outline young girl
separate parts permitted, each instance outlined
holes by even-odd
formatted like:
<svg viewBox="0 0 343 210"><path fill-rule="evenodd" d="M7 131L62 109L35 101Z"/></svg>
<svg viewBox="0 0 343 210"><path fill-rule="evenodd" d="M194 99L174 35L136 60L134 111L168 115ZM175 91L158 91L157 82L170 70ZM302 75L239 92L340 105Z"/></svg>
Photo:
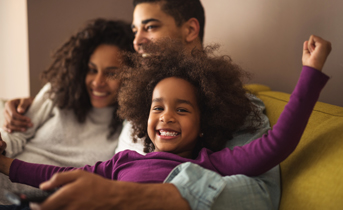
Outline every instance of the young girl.
<svg viewBox="0 0 343 210"><path fill-rule="evenodd" d="M132 151L126 151L118 153L110 160L97 163L93 166L86 165L80 169L99 174L107 178L125 181L140 182L162 182L173 168L177 165L184 162L193 162L222 175L243 174L255 176L265 172L286 158L295 148L304 130L320 91L327 82L328 77L320 72L331 49L330 43L318 37L312 36L304 44L303 63L304 67L297 85L288 104L271 132L249 144L229 150L229 149L218 150L222 145L223 137L231 134L242 125L245 117L252 117L256 121L248 127L253 130L259 124L256 115L256 109L247 98L240 78L244 73L226 57L216 57L205 51L193 51L191 56L186 56L182 49L174 43L167 43L166 47L162 53L151 53L149 57L141 58L133 57L136 64L134 69L127 69L121 76L123 84L119 96L119 114L132 122L134 130L134 138L145 138L146 150L151 152L144 156ZM19 160L15 160L0 156L0 171L8 175L12 181L37 186L42 182L49 179L54 173L76 169L71 167L60 167L27 163Z"/></svg>
<svg viewBox="0 0 343 210"><path fill-rule="evenodd" d="M69 166L80 167L86 164L92 164L100 160L106 160L112 157L118 142L118 137L121 131L122 121L117 115L117 93L120 83L118 79L108 79L108 75L115 75L121 67L122 59L121 52L128 51L133 52L132 42L133 37L130 25L125 22L97 19L90 22L59 48L53 56L53 61L50 67L42 73L42 78L48 82L36 97L26 115L32 119L33 127L24 132L7 133L1 131L2 139L7 143L6 156L37 163L51 164L61 166ZM19 190L25 186L12 185L6 176L0 176L1 189ZM5 146L3 141L0 147Z"/></svg>

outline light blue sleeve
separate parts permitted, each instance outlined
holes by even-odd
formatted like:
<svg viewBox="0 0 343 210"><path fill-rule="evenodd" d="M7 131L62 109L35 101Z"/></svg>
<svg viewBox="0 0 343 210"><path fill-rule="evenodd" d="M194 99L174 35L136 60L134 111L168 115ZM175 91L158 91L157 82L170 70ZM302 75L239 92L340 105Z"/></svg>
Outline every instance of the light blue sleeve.
<svg viewBox="0 0 343 210"><path fill-rule="evenodd" d="M178 189L182 196L186 199L193 210L220 209L232 209L239 210L250 209L259 210L278 209L281 194L280 189L280 174L279 165L264 174L257 177L250 177L243 175L236 175L223 177L212 171L203 168L195 164L189 163L183 163L177 167L170 173L165 182L174 184ZM227 147L232 148L235 146L243 145L261 136L270 129L269 121L266 115L262 114L262 124L259 130L254 133L247 133L243 131L237 132L232 140L228 141ZM253 102L260 107L261 114L266 108L261 100L251 95L250 97Z"/></svg>

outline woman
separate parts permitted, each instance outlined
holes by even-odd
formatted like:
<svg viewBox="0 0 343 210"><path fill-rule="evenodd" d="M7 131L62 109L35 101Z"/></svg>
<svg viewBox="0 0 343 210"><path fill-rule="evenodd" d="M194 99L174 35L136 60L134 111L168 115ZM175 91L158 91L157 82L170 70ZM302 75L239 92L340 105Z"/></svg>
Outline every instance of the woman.
<svg viewBox="0 0 343 210"><path fill-rule="evenodd" d="M120 69L123 62L121 52L129 51L133 52L132 42L133 36L130 25L121 21L113 21L101 19L97 19L90 22L81 30L60 47L53 56L53 61L50 67L42 73L42 77L47 83L40 91L26 114L33 121L33 126L25 132L8 133L1 130L2 137L7 144L6 152L7 156L43 164L53 164L61 166L72 165L77 167L87 164L93 164L97 161L110 159L114 153L122 126L122 120L116 116L117 104L117 92L120 84L119 80L111 79ZM18 190L28 189L27 186L11 184L6 177L0 176L1 189ZM5 203L5 199L1 198L0 202Z"/></svg>

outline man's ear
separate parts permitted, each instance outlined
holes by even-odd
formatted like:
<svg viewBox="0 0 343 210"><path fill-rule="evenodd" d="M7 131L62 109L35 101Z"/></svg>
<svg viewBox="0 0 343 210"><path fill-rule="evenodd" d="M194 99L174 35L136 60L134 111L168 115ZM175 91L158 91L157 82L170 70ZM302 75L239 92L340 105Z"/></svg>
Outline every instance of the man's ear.
<svg viewBox="0 0 343 210"><path fill-rule="evenodd" d="M184 28L185 36L184 35L186 43L187 42L192 42L197 38L199 37L200 26L199 21L195 18L190 18L188 21L183 24Z"/></svg>

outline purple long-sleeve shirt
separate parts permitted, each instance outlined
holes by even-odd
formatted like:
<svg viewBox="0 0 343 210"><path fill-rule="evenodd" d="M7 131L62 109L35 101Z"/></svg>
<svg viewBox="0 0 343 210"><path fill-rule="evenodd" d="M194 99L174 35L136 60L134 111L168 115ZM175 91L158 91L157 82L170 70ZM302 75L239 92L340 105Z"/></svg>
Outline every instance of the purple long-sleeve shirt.
<svg viewBox="0 0 343 210"><path fill-rule="evenodd" d="M163 152L153 152L144 156L132 151L127 150L114 155L112 159L104 162L99 162L92 166L85 166L80 169L98 174L109 179L145 183L158 183L163 182L170 172L178 165L184 162L193 162L203 167L217 172L222 175L244 174L250 176L257 176L269 170L281 162L293 152L297 145L301 137L321 90L326 84L328 77L319 71L309 67L304 66L297 84L292 94L289 102L286 106L274 128L260 138L244 146L238 146L231 150L226 148L218 152L213 152L207 149L203 148L196 159L189 159L181 157L171 153ZM40 183L49 179L57 172L74 170L77 168L67 167L58 167L46 165L28 163L18 160L14 160L10 168L10 172L9 176L12 182L17 182L30 185L37 187Z"/></svg>

